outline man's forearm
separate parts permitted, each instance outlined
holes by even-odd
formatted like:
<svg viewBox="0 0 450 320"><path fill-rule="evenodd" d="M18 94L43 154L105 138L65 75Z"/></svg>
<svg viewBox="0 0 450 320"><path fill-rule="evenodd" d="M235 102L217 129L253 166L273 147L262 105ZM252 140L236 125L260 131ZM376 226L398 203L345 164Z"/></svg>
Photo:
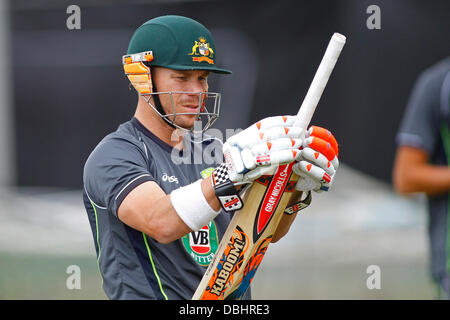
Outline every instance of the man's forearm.
<svg viewBox="0 0 450 320"><path fill-rule="evenodd" d="M448 192L450 189L450 168L446 166L442 166L423 164L419 166L416 166L412 169L404 173L402 178L398 178L399 181L396 185L396 189L401 193L406 193L423 192L430 196L434 196Z"/></svg>
<svg viewBox="0 0 450 320"><path fill-rule="evenodd" d="M394 186L397 192L405 194L408 193L423 192L430 196L432 196L446 193L450 190L450 168L446 166L434 165L428 163L428 154L424 151L420 149L404 146L398 148L394 166L393 177Z"/></svg>

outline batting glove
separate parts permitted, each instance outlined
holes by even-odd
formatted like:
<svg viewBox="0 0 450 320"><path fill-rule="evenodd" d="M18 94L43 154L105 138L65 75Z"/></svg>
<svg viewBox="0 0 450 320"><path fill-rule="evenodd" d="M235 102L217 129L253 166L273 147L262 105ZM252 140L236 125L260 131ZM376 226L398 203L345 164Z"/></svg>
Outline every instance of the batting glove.
<svg viewBox="0 0 450 320"><path fill-rule="evenodd" d="M312 126L307 132L302 145L302 149L296 163L293 167L293 171L300 177L295 188L299 191L310 191L312 190L317 192L328 191L333 182L336 171L339 167L338 154L338 144L335 138L330 131L320 127Z"/></svg>
<svg viewBox="0 0 450 320"><path fill-rule="evenodd" d="M293 126L296 116L276 116L263 119L244 130L229 138L223 145L223 151L225 162L213 171L213 182L217 197L226 211L232 211L240 209L243 205L236 190L235 186L243 184L248 184L263 175L271 175L279 164L290 163L299 158L300 152L299 148L302 146L302 129Z"/></svg>
<svg viewBox="0 0 450 320"><path fill-rule="evenodd" d="M231 137L224 143L223 150L225 161L227 165L229 176L232 181L237 183L241 182L245 183L250 182L258 178L262 175L270 174L278 165L292 162L298 158L299 154L299 149L302 145L301 135L303 130L293 126L295 120L295 116L277 116L264 119L254 124L246 129Z"/></svg>

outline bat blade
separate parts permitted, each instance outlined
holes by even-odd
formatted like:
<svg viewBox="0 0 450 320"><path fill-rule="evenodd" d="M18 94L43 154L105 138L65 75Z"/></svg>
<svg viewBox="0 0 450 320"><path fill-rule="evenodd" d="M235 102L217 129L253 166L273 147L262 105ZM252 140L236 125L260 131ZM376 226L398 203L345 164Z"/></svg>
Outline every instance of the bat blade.
<svg viewBox="0 0 450 320"><path fill-rule="evenodd" d="M298 176L292 173L293 163L279 166L277 170L273 176L264 176L255 181L253 185L244 196L244 208L236 212L225 233L213 260L210 264L192 299L210 300L241 299L247 290L259 266L286 207L291 199Z"/></svg>
<svg viewBox="0 0 450 320"><path fill-rule="evenodd" d="M255 181L244 196L244 206L240 211L236 212L225 233L214 257L194 294L193 299L211 300L238 299L242 298L249 286L264 256L281 219L286 207L292 200L294 187L299 177L292 173L293 163L280 165L273 176L264 176ZM305 133L331 73L345 43L346 38L342 35L335 33L332 37L322 60L305 97L296 118L295 126L302 128Z"/></svg>

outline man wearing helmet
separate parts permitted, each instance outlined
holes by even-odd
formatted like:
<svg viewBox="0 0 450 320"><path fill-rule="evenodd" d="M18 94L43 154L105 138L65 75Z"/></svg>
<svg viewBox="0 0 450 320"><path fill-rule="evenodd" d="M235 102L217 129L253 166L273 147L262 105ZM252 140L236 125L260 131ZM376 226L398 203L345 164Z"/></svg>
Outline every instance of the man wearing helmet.
<svg viewBox="0 0 450 320"><path fill-rule="evenodd" d="M205 161L176 162L173 155L191 158L218 140L205 135L199 142L192 139L192 135L204 132L217 119L220 106L220 94L209 92L207 79L210 72L228 74L232 72L215 66L217 53L211 33L201 24L191 19L179 16L163 16L148 21L136 30L130 42L127 54L122 58L126 75L138 93L138 103L134 117L102 140L92 152L85 164L83 198L93 234L104 290L110 299L190 299L214 254L234 212L243 206L240 192L262 175L271 175L278 164L296 161L294 171L301 177L296 186L299 196L301 190L308 196L306 201L310 201L310 191L327 191L332 182L338 165L336 140L328 131L317 127L310 129L303 140L301 130L293 126L294 116L285 116L266 118L231 137L221 147L225 161L212 166ZM286 234L296 215L298 200L287 211L273 237L275 242ZM250 299L250 289L243 298Z"/></svg>

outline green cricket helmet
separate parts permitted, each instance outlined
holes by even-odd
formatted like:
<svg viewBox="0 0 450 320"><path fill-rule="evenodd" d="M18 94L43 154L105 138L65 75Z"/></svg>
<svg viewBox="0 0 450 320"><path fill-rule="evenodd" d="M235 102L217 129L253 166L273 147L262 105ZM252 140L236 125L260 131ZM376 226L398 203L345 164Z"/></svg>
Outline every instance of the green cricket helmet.
<svg viewBox="0 0 450 320"><path fill-rule="evenodd" d="M176 115L173 94L181 94L189 92L158 92L151 80L151 66L163 67L176 70L204 70L221 74L231 74L231 71L216 67L215 63L217 56L214 41L210 32L201 23L186 17L169 15L155 18L146 22L137 29L131 39L127 51L122 60L126 75L140 95L144 97L149 105L172 127L197 132L202 132L211 126L219 116L221 93L207 92L197 93L199 106L198 112L186 113L198 116L194 128L182 128L175 123ZM172 106L172 113L166 113L162 107L158 96L162 94L167 94L171 96ZM152 97L154 104L150 101ZM200 129L197 127L200 122Z"/></svg>
<svg viewBox="0 0 450 320"><path fill-rule="evenodd" d="M150 66L155 66L164 67L177 70L206 70L217 73L227 74L231 74L231 71L216 67L217 54L213 37L207 28L195 20L186 17L171 15L154 18L146 22L137 29L131 39L128 47L127 54L133 54L150 51L153 51L153 60L147 63Z"/></svg>

